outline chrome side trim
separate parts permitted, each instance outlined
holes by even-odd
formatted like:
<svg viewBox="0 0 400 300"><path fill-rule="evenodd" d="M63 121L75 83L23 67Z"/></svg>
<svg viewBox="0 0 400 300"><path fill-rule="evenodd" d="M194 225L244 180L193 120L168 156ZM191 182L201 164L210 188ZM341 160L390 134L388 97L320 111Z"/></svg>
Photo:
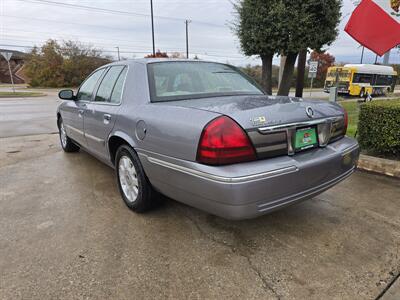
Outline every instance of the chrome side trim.
<svg viewBox="0 0 400 300"><path fill-rule="evenodd" d="M258 131L262 133L268 133L272 131L276 131L285 130L288 128L295 127L310 126L315 125L332 122L338 121L344 117L341 116L337 116L339 117L334 117L318 119L300 122L291 123L276 125L269 126L258 128Z"/></svg>
<svg viewBox="0 0 400 300"><path fill-rule="evenodd" d="M83 135L84 135L84 132L76 128L69 125L65 125L65 127L66 127L70 130L78 134Z"/></svg>
<svg viewBox="0 0 400 300"><path fill-rule="evenodd" d="M65 125L65 127L66 127L72 131L74 131L76 133L86 137L95 141L99 143L103 143L106 141L104 140L89 134L85 133L82 131L76 128L69 125Z"/></svg>
<svg viewBox="0 0 400 300"><path fill-rule="evenodd" d="M344 150L343 150L341 155L344 156L345 156L350 153L353 152L353 151L358 149L359 147L358 142L357 144L350 147Z"/></svg>
<svg viewBox="0 0 400 300"><path fill-rule="evenodd" d="M260 204L258 206L258 211L262 212L266 211L301 200L302 199L306 199L311 196L317 194L320 192L328 189L333 186L349 177L354 172L356 168L354 166L344 173L333 179L319 185L315 187L311 188L299 193L282 198L271 202Z"/></svg>
<svg viewBox="0 0 400 300"><path fill-rule="evenodd" d="M299 170L296 166L291 166L256 174L252 175L243 176L237 177L228 177L215 175L185 167L168 162L152 157L148 156L147 158L149 162L167 168L207 180L223 183L237 184L246 182L255 181L286 174L296 172Z"/></svg>
<svg viewBox="0 0 400 300"><path fill-rule="evenodd" d="M86 137L96 142L100 143L104 143L106 141L103 139L101 139L92 135L86 133L84 134L85 136Z"/></svg>

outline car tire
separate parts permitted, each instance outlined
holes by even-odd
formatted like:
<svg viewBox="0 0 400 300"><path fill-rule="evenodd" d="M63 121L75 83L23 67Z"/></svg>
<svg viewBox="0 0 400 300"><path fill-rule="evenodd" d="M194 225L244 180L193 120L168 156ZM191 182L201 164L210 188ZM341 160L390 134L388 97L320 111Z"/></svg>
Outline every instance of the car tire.
<svg viewBox="0 0 400 300"><path fill-rule="evenodd" d="M75 152L79 151L80 148L68 137L64 127L64 124L62 118L59 118L58 123L59 133L60 141L62 148L65 152Z"/></svg>
<svg viewBox="0 0 400 300"><path fill-rule="evenodd" d="M121 196L128 208L138 213L146 212L156 206L158 193L153 188L144 172L143 168L137 155L133 149L126 145L122 145L117 149L115 160L115 170L119 189Z"/></svg>

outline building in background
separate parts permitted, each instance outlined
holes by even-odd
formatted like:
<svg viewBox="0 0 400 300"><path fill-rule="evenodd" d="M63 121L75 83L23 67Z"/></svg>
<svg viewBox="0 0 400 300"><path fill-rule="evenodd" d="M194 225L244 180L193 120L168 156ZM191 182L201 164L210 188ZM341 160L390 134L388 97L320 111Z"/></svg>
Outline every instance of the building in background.
<svg viewBox="0 0 400 300"><path fill-rule="evenodd" d="M13 54L10 60L11 71L13 78L15 84L22 84L28 81L24 73L23 69L24 65L24 61L26 54L22 52L12 50L0 49L0 52L12 52ZM0 83L11 83L7 62L1 55L0 60Z"/></svg>

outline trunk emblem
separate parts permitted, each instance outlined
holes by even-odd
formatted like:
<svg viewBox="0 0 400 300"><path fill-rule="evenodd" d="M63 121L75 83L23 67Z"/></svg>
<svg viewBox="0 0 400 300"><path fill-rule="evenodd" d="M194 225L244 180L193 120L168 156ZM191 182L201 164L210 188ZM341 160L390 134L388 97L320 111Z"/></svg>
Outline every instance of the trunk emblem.
<svg viewBox="0 0 400 300"><path fill-rule="evenodd" d="M258 116L260 117L255 117L251 119L253 126L260 126L265 125L267 121L265 116Z"/></svg>
<svg viewBox="0 0 400 300"><path fill-rule="evenodd" d="M309 118L313 118L314 114L314 113L313 109L309 106L307 107L306 108L306 113Z"/></svg>

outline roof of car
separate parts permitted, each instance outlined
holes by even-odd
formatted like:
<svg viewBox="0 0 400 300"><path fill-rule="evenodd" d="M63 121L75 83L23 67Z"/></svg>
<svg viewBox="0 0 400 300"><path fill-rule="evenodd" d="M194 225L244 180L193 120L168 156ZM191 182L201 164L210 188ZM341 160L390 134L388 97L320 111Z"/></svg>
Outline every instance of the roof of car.
<svg viewBox="0 0 400 300"><path fill-rule="evenodd" d="M187 59L167 58L141 58L139 59L130 59L121 61L117 61L110 64L118 64L122 63L130 65L135 63L146 64L154 63L159 62L205 62L218 63L204 60L194 59Z"/></svg>

